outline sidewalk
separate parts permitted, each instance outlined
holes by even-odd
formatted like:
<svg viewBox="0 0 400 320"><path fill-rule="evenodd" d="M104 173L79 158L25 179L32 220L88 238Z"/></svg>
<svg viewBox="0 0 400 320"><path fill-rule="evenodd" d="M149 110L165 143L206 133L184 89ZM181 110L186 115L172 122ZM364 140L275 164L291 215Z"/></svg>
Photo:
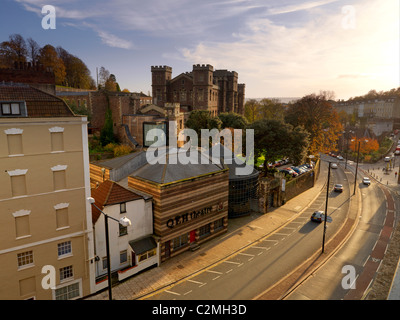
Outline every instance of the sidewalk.
<svg viewBox="0 0 400 320"><path fill-rule="evenodd" d="M116 300L126 300L139 299L144 296L153 293L158 290L174 284L224 259L245 247L255 242L269 234L277 230L304 211L323 190L327 176L327 164L322 161L320 175L314 187L304 192L300 195L289 201L284 205L265 214L254 213L249 216L229 220L227 233L211 240L201 245L200 249L193 252L187 251L163 263L158 267L153 268L136 275L113 287L113 298ZM86 300L108 300L108 291L106 290L95 295L83 299Z"/></svg>

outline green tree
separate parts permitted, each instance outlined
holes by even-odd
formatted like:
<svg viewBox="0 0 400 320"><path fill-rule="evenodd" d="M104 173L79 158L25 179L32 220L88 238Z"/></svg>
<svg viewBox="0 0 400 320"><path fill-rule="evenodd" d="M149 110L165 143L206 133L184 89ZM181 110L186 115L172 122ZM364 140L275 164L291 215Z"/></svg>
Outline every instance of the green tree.
<svg viewBox="0 0 400 320"><path fill-rule="evenodd" d="M221 128L245 129L248 123L245 117L239 114L235 113L222 113L217 116L222 121Z"/></svg>
<svg viewBox="0 0 400 320"><path fill-rule="evenodd" d="M115 143L115 140L113 130L113 124L112 113L111 108L108 107L105 114L105 120L103 128L101 129L100 136L100 141L102 146L105 146L110 143Z"/></svg>
<svg viewBox="0 0 400 320"><path fill-rule="evenodd" d="M199 137L201 136L201 129L210 129L208 130L214 129L214 128L219 130L221 129L222 121L217 117L211 117L211 116L208 111L204 110L195 110L190 113L190 114L185 124L186 127L195 130Z"/></svg>

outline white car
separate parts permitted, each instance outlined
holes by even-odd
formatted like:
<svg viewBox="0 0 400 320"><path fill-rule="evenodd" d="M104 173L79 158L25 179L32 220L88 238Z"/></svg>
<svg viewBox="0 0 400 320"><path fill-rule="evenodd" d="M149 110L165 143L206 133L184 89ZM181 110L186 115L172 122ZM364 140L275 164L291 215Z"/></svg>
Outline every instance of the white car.
<svg viewBox="0 0 400 320"><path fill-rule="evenodd" d="M345 159L341 156L337 156L337 159L339 160L343 160Z"/></svg>
<svg viewBox="0 0 400 320"><path fill-rule="evenodd" d="M335 169L339 168L338 167L336 163L331 163L331 168Z"/></svg>
<svg viewBox="0 0 400 320"><path fill-rule="evenodd" d="M389 157L385 157L384 160L386 162L388 162L392 159Z"/></svg>
<svg viewBox="0 0 400 320"><path fill-rule="evenodd" d="M364 177L363 180L363 184L368 185L370 185L371 182L369 178L368 177Z"/></svg>

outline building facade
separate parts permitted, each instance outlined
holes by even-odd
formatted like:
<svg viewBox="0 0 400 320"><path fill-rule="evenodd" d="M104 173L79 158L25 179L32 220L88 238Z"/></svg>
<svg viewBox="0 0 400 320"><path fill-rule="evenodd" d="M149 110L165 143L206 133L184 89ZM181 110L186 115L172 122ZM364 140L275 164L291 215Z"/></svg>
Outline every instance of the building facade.
<svg viewBox="0 0 400 320"><path fill-rule="evenodd" d="M153 103L163 108L165 103L180 103L183 112L189 112L195 110L208 110L211 115L215 116L223 112L232 112L244 114L245 89L245 84L238 84L238 73L234 71L222 70L214 70L213 66L196 64L193 68L191 72L186 72L172 78L172 68L168 66L151 66L152 80L152 89Z"/></svg>
<svg viewBox="0 0 400 320"><path fill-rule="evenodd" d="M131 225L126 227L121 226L118 222L109 220L108 226L109 230L110 260L111 262L111 272L118 274L118 280L120 281L154 265L158 265L158 247L156 242L152 236L153 232L152 202L150 197L141 195L110 180L107 180L96 188L92 190L92 196L95 200L95 205L111 218L118 220L122 217L126 217L131 221ZM92 216L95 236L96 274L96 291L101 290L108 285L108 280L103 277L107 275L107 262L104 215L94 206L92 208Z"/></svg>
<svg viewBox="0 0 400 320"><path fill-rule="evenodd" d="M91 209L87 201L90 191L87 121L86 117L75 116L61 99L25 84L12 84L2 83L0 88L0 164L3 169L0 174L0 261L3 271L0 276L0 299L38 299L43 300L66 299L75 299L92 293L94 288L93 239L92 232ZM51 289L45 286L43 280L46 275L55 282Z"/></svg>
<svg viewBox="0 0 400 320"><path fill-rule="evenodd" d="M197 164L190 163L186 164L168 164L168 158L166 164L146 164L128 176L128 185L132 188L150 194L153 198L154 234L158 239L160 247L160 255L161 263L185 251L196 248L202 243L211 239L227 231L228 219L228 198L229 176L228 168L221 164L213 164L209 161L202 161L198 160ZM167 151L166 158L177 154L176 148L175 151ZM204 157L205 155L196 150L192 156Z"/></svg>

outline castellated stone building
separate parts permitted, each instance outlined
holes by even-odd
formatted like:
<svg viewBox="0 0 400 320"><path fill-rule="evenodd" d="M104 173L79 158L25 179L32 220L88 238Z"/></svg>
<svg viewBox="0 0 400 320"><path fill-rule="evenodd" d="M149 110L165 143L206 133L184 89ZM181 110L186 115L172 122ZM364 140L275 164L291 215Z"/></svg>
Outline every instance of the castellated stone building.
<svg viewBox="0 0 400 320"><path fill-rule="evenodd" d="M189 112L195 110L207 110L214 116L224 112L232 112L244 114L245 89L245 84L238 84L238 73L234 71L222 70L216 70L210 65L198 64L193 66L193 71L182 73L172 79L172 68L168 66L151 66L152 78L152 89L153 103L162 108L165 103L180 103L182 112Z"/></svg>

